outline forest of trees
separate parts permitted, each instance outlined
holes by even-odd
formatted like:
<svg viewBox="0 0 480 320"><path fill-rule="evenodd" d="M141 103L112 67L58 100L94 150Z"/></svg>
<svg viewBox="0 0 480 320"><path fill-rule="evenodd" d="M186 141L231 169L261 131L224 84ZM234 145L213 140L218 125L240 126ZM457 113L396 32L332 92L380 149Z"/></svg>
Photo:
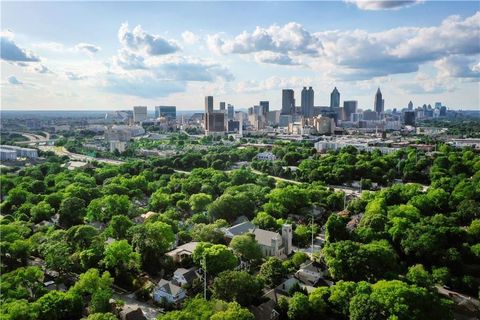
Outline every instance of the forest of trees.
<svg viewBox="0 0 480 320"><path fill-rule="evenodd" d="M445 285L466 294L478 296L480 268L480 158L471 150L456 150L444 145L434 155L418 154L412 149L389 155L358 152L348 149L317 158L309 146L301 146L295 152L279 145L273 152L284 152L282 159L292 165L300 163L296 178L304 183L296 185L279 182L244 168L229 172L219 171L235 161L251 160L257 152L254 148L225 150L221 147L204 153L180 155L172 158L131 161L119 166L97 164L95 168L69 171L63 165L67 160L47 153L45 163L0 175L1 192L1 258L0 311L4 319L115 319L109 304L114 284L131 291L143 288L141 273L171 275L176 266L164 255L177 240L179 245L193 240L201 242L193 254L193 263L200 268L205 258L211 269L209 276L209 301L192 295L179 310L168 312L160 319L254 319L247 306L260 302L263 288L272 288L307 259L303 254L295 254L284 261L274 258L264 259L255 240L248 236L236 237L228 246L218 228L231 225L239 216L246 216L261 228L277 232L283 223L292 223L294 227L294 243L301 247L308 246L312 227L309 223L312 206L324 208L323 219L318 219L314 231L319 233L322 222L326 221L326 243L316 259L327 267L334 286L320 287L308 294L299 289L287 300L280 300L278 307L284 319L317 319L321 317L344 319L451 319L451 302L437 295L435 285ZM426 190L419 184L396 184L376 192L366 192L348 204L347 214L337 215L344 207L344 195L324 186L360 178L370 179L381 184L390 184L395 177L431 186ZM43 284L52 272L57 274L55 281L66 285L66 291L46 290ZM240 261L249 261L250 268L244 271L234 270ZM351 228L349 222L354 215L361 218L357 226ZM156 212L144 221L138 218L148 211ZM192 170L190 174L175 173L174 169ZM34 258L40 259L45 265L31 264Z"/></svg>

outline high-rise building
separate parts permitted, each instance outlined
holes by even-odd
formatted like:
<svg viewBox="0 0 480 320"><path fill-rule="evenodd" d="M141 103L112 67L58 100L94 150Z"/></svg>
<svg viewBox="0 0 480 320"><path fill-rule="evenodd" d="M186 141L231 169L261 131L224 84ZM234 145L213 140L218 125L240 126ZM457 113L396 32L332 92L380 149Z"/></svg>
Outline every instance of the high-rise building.
<svg viewBox="0 0 480 320"><path fill-rule="evenodd" d="M281 114L286 115L293 115L295 112L295 107L294 90L292 89L283 89L282 92L282 107Z"/></svg>
<svg viewBox="0 0 480 320"><path fill-rule="evenodd" d="M447 106L446 108L446 106L442 106L441 105L440 110L439 116L442 117L446 117Z"/></svg>
<svg viewBox="0 0 480 320"><path fill-rule="evenodd" d="M220 133L225 131L225 112L222 110L218 110L214 111L213 104L214 105L213 96L205 96L205 114L204 118L205 122L205 134L214 133Z"/></svg>
<svg viewBox="0 0 480 320"><path fill-rule="evenodd" d="M408 104L408 110L413 110L413 104L411 100Z"/></svg>
<svg viewBox="0 0 480 320"><path fill-rule="evenodd" d="M234 106L230 104L228 104L227 109L227 116L228 120L233 120L234 118Z"/></svg>
<svg viewBox="0 0 480 320"><path fill-rule="evenodd" d="M335 87L333 91L331 92L330 101L330 108L339 108L340 106L340 94L337 88Z"/></svg>
<svg viewBox="0 0 480 320"><path fill-rule="evenodd" d="M311 86L310 88L303 87L301 94L301 113L304 117L309 118L313 116L314 98L314 91Z"/></svg>
<svg viewBox="0 0 480 320"><path fill-rule="evenodd" d="M380 116L384 111L384 101L382 98L382 94L380 90L380 88L378 88L375 96L374 107L374 111Z"/></svg>
<svg viewBox="0 0 480 320"><path fill-rule="evenodd" d="M353 100L349 101L344 101L343 105L344 117L346 121L352 121L351 119L351 115L357 112L357 108L358 104L357 101Z"/></svg>
<svg viewBox="0 0 480 320"><path fill-rule="evenodd" d="M225 106L226 106L225 102L220 102L219 104L220 110L225 110Z"/></svg>
<svg viewBox="0 0 480 320"><path fill-rule="evenodd" d="M259 104L261 108L261 113L266 116L266 115L269 111L269 101L260 101Z"/></svg>
<svg viewBox="0 0 480 320"><path fill-rule="evenodd" d="M143 122L147 120L147 107L145 106L134 106L133 109L133 118L134 122Z"/></svg>
<svg viewBox="0 0 480 320"><path fill-rule="evenodd" d="M376 111L366 110L364 111L363 112L363 120L368 121L374 120L378 120L378 113Z"/></svg>
<svg viewBox="0 0 480 320"><path fill-rule="evenodd" d="M155 117L158 118L163 117L168 119L169 120L175 120L176 118L176 106L156 106L155 109Z"/></svg>
<svg viewBox="0 0 480 320"><path fill-rule="evenodd" d="M408 110L404 112L404 124L407 125L414 126L415 124L415 111L413 110Z"/></svg>
<svg viewBox="0 0 480 320"><path fill-rule="evenodd" d="M213 112L213 107L214 109L213 102L213 96L206 96L205 99L205 113L209 113Z"/></svg>

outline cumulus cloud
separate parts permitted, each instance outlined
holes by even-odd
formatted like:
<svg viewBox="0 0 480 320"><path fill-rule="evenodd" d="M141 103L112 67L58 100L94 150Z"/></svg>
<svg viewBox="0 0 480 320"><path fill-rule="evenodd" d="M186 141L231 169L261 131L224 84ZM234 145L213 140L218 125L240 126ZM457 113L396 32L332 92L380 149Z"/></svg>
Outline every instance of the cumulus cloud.
<svg viewBox="0 0 480 320"><path fill-rule="evenodd" d="M208 47L214 52L222 54L229 54L234 53L245 54L262 51L267 51L280 53L305 54L316 55L320 53L322 49L322 45L320 39L306 30L301 24L291 22L283 26L273 25L267 28L258 27L251 33L245 31L232 39L223 39L221 34L211 35L207 38Z"/></svg>
<svg viewBox="0 0 480 320"><path fill-rule="evenodd" d="M147 66L145 64L145 58L142 56L123 48L118 51L118 55L113 57L113 63L125 70L147 69Z"/></svg>
<svg viewBox="0 0 480 320"><path fill-rule="evenodd" d="M255 56L255 61L256 61L260 63L266 63L282 65L294 65L298 64L296 63L286 54L278 53L279 52L265 51L260 51L262 52L255 53L254 58Z"/></svg>
<svg viewBox="0 0 480 320"><path fill-rule="evenodd" d="M395 74L417 72L421 65L434 62L440 59L456 55L474 56L480 53L480 11L471 16L464 18L453 16L446 18L440 25L429 27L401 27L373 33L363 30L337 31L339 30L310 32L297 23L289 23L283 26L274 25L266 28L257 27L252 33L244 32L230 39L222 34L207 35L207 44L210 50L218 54L245 54L252 55L255 61L262 63L272 63L286 65L296 63L306 64L310 67L320 69L327 74L342 80L363 80ZM462 73L452 71L451 76L456 76Z"/></svg>
<svg viewBox="0 0 480 320"><path fill-rule="evenodd" d="M158 35L153 35L148 33L144 31L140 25L137 25L131 32L129 29L128 23L123 23L120 28L118 32L118 38L121 44L125 47L131 50L136 52L143 51L150 55L156 56L159 55L164 55L174 53L180 49L176 42L173 40L168 40Z"/></svg>
<svg viewBox="0 0 480 320"><path fill-rule="evenodd" d="M101 48L95 45L87 43L79 43L74 47L76 51L82 51L88 54L94 54L100 51L101 49Z"/></svg>
<svg viewBox="0 0 480 320"><path fill-rule="evenodd" d="M187 30L188 31L183 32L182 35L183 42L190 45L197 44L200 39L201 38L192 32Z"/></svg>
<svg viewBox="0 0 480 320"><path fill-rule="evenodd" d="M41 74L43 74L54 73L51 70L44 65L42 64L37 64L30 66L30 68L29 69L34 72Z"/></svg>
<svg viewBox="0 0 480 320"><path fill-rule="evenodd" d="M423 0L366 0L345 0L345 2L355 4L360 10L386 10L399 9L405 7L407 7L423 2Z"/></svg>
<svg viewBox="0 0 480 320"><path fill-rule="evenodd" d="M111 63L107 65L108 69L108 74L103 85L107 91L120 93L123 89L129 95L151 98L167 95L171 93L184 91L189 82L202 82L230 81L235 78L228 69L212 61L179 55L179 48L175 41L163 39L159 36L147 34L139 25L130 32L127 24L122 24L119 31L119 41L122 47L118 50L118 54L112 58ZM196 36L192 32L183 34L184 41L193 41Z"/></svg>
<svg viewBox="0 0 480 320"><path fill-rule="evenodd" d="M74 81L87 79L87 77L83 75L81 75L71 71L67 71L66 70L65 75L68 80L70 80Z"/></svg>
<svg viewBox="0 0 480 320"><path fill-rule="evenodd" d="M444 78L452 77L463 78L470 78L480 80L480 62L476 62L478 58L471 57L463 55L451 55L453 56L445 57L436 61L434 64L438 71L438 76Z"/></svg>
<svg viewBox="0 0 480 320"><path fill-rule="evenodd" d="M14 37L13 33L9 31L5 31L0 33L0 55L1 59L8 61L15 62L33 62L40 61L39 57L29 50L18 47L14 41Z"/></svg>
<svg viewBox="0 0 480 320"><path fill-rule="evenodd" d="M15 76L12 75L7 78L8 83L12 85L21 85L24 83L22 82L15 77Z"/></svg>

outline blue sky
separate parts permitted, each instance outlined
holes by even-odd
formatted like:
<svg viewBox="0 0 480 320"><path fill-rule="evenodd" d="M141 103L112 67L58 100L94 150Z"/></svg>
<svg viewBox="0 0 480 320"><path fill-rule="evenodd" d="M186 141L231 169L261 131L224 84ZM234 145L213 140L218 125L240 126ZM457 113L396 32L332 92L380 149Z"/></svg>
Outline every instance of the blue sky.
<svg viewBox="0 0 480 320"><path fill-rule="evenodd" d="M298 103L301 86L313 86L315 93L315 105L328 105L329 94L335 85L339 88L342 100L357 100L363 109L371 108L376 88L381 86L387 108L404 107L411 100L417 105L439 101L453 108L480 109L480 7L477 1L454 2L442 1L348 1L291 2L1 2L2 53L1 68L1 100L3 109L119 109L137 105L176 105L180 109L189 110L202 107L203 95L214 95L216 102L225 101L239 107L249 107L261 100L270 100L274 109L280 108L281 88L295 88Z"/></svg>

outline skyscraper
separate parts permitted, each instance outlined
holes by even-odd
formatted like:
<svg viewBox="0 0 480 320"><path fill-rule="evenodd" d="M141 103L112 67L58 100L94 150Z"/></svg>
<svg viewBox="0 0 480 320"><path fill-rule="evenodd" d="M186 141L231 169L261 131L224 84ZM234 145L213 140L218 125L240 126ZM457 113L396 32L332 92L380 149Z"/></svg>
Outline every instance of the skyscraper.
<svg viewBox="0 0 480 320"><path fill-rule="evenodd" d="M269 101L260 101L259 106L260 104L262 114L266 115L269 111Z"/></svg>
<svg viewBox="0 0 480 320"><path fill-rule="evenodd" d="M155 116L156 118L163 117L167 118L169 120L175 120L176 118L176 106L156 106L155 109Z"/></svg>
<svg viewBox="0 0 480 320"><path fill-rule="evenodd" d="M134 106L133 109L133 118L134 122L142 122L147 120L147 107L145 106Z"/></svg>
<svg viewBox="0 0 480 320"><path fill-rule="evenodd" d="M209 113L213 112L213 96L206 96L205 99L205 113Z"/></svg>
<svg viewBox="0 0 480 320"><path fill-rule="evenodd" d="M294 91L293 89L283 89L282 92L282 107L281 114L286 115L293 115L295 110L295 106Z"/></svg>
<svg viewBox="0 0 480 320"><path fill-rule="evenodd" d="M226 106L225 102L220 102L219 104L220 110L225 110L225 104Z"/></svg>
<svg viewBox="0 0 480 320"><path fill-rule="evenodd" d="M353 100L351 101L344 101L343 107L344 111L345 119L343 120L350 121L351 121L351 115L355 113L357 113L357 108L358 104L357 101Z"/></svg>
<svg viewBox="0 0 480 320"><path fill-rule="evenodd" d="M204 117L205 125L205 130L208 131L209 129L209 114L213 113L213 96L206 96L205 99L205 113Z"/></svg>
<svg viewBox="0 0 480 320"><path fill-rule="evenodd" d="M309 118L313 116L314 98L314 91L311 86L310 88L303 87L301 94L301 112L304 117Z"/></svg>
<svg viewBox="0 0 480 320"><path fill-rule="evenodd" d="M413 104L411 100L408 104L408 110L413 110Z"/></svg>
<svg viewBox="0 0 480 320"><path fill-rule="evenodd" d="M228 104L227 109L227 116L228 120L233 120L234 118L234 106L230 104Z"/></svg>
<svg viewBox="0 0 480 320"><path fill-rule="evenodd" d="M339 108L340 106L340 94L337 88L335 87L331 94L330 99L330 108Z"/></svg>
<svg viewBox="0 0 480 320"><path fill-rule="evenodd" d="M377 112L378 115L382 114L384 111L384 101L382 98L382 94L380 90L380 88L378 88L375 96L374 107L374 111Z"/></svg>

